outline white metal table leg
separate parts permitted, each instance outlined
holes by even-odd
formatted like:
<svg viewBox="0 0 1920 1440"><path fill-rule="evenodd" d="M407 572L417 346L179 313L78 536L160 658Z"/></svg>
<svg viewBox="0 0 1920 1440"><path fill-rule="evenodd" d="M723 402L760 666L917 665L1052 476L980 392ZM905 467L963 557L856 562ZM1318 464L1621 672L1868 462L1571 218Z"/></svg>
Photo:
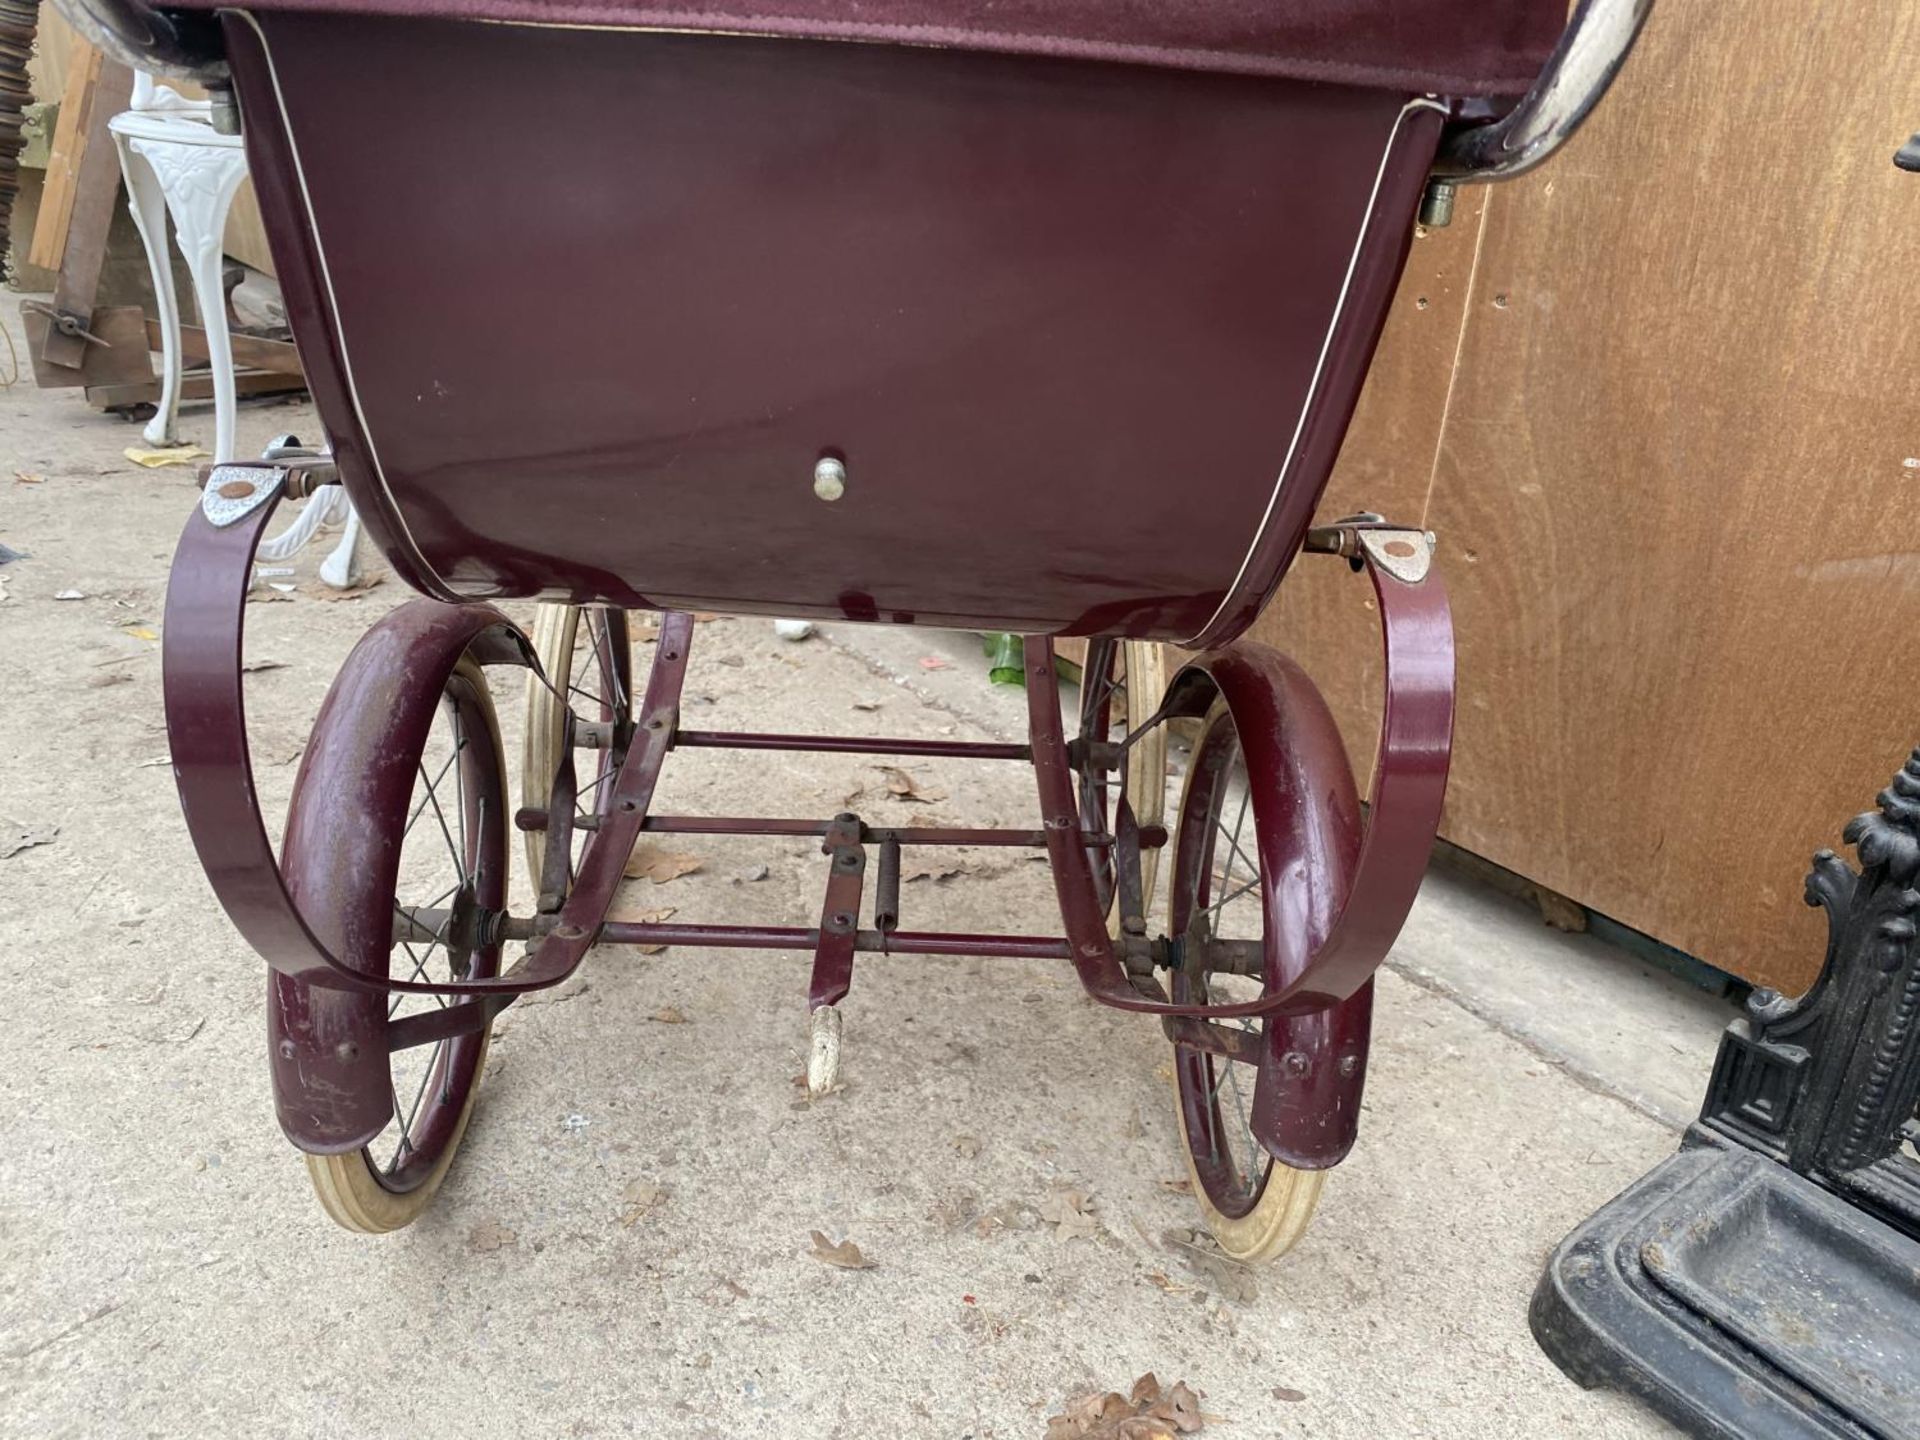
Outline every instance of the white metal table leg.
<svg viewBox="0 0 1920 1440"><path fill-rule="evenodd" d="M127 137L116 133L114 137L129 197L129 209L143 243L150 269L162 344L161 392L156 412L144 428L143 436L149 445L166 446L178 443L176 432L182 365L180 319L167 234L167 209L160 182L146 158L132 147Z"/></svg>
<svg viewBox="0 0 1920 1440"><path fill-rule="evenodd" d="M172 142L134 137L127 143L146 161L156 177L174 224L175 237L192 275L201 324L206 335L216 412L215 464L234 460L236 392L223 280L223 236L228 209L247 172L244 151L236 147Z"/></svg>

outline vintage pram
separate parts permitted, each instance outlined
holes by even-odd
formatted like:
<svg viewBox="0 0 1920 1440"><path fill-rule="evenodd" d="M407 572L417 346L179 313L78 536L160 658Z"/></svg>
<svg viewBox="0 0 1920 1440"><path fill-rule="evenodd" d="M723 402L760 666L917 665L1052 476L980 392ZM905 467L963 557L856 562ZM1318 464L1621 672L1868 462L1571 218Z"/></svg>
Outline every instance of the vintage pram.
<svg viewBox="0 0 1920 1440"><path fill-rule="evenodd" d="M327 445L212 469L174 561L165 621L165 698L174 769L197 854L227 914L270 964L270 1062L279 1118L335 1220L374 1233L415 1219L442 1181L472 1111L493 1018L519 997L567 979L593 945L737 946L810 952L811 1086L832 1086L856 954L998 956L1069 963L1091 996L1165 1027L1196 1195L1221 1245L1242 1260L1279 1254L1304 1230L1324 1175L1353 1145L1369 1045L1371 978L1410 909L1440 817L1452 731L1453 634L1429 535L1366 515L1311 527L1417 221L1443 224L1455 185L1530 169L1576 128L1626 56L1651 1L1475 0L1003 0L748 0L722 11L618 0L262 0L253 9L157 9L137 0L68 0L86 29L133 65L208 82L222 123L241 129ZM1027 640L1028 744L701 732L682 724L693 609L1021 632ZM239 645L252 553L277 503L339 482L415 599L373 626L334 681L304 756L277 858L255 802L243 714ZM888 828L846 814L802 819L655 814L650 801L669 753L692 746L1029 761L1038 781L1031 829ZM642 835L820 836L825 896L817 923L783 928L608 921L624 865ZM1386 646L1384 719L1366 807L1325 703L1293 661L1239 637L1302 551L1339 556L1371 578ZM913 846L1043 847L1058 891L1061 935L925 933L901 913L902 853ZM526 751L515 798L483 666L528 671ZM1064 723L1051 636L1090 636L1075 729ZM1164 817L1167 725L1199 721L1177 809ZM649 673L636 674L628 611L661 612ZM507 905L517 829L538 899L525 914ZM549 602L527 635L490 602L524 596ZM1165 933L1148 922L1160 848L1170 845ZM1195 652L1168 682L1157 642Z"/></svg>

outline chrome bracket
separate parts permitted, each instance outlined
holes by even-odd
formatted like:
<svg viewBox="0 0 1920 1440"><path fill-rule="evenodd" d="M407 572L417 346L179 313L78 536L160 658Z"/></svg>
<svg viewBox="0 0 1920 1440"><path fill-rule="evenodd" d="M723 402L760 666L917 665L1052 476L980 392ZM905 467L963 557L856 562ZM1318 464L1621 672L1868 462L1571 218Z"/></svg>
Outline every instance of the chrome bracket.
<svg viewBox="0 0 1920 1440"><path fill-rule="evenodd" d="M229 464L212 466L205 475L201 506L204 515L215 528L224 528L233 525L276 497L286 483L288 471L278 466Z"/></svg>

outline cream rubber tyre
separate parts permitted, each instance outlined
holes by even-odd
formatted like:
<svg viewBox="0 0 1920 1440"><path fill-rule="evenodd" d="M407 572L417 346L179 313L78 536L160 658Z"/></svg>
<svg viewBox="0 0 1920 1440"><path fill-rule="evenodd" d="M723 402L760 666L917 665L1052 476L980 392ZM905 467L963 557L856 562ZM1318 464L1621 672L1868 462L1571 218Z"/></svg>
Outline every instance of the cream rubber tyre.
<svg viewBox="0 0 1920 1440"><path fill-rule="evenodd" d="M625 611L613 607L542 604L538 608L530 637L546 678L529 673L520 794L525 806L545 809L559 761L569 704L581 720L630 722L633 708L631 636ZM576 746L577 808L591 810L608 799L603 781L611 774L613 757L608 751ZM546 832L534 830L524 836L530 886L537 897L543 893ZM577 857L588 832L576 830L574 850Z"/></svg>
<svg viewBox="0 0 1920 1440"><path fill-rule="evenodd" d="M1090 640L1081 679L1079 735L1083 741L1117 742L1147 723L1161 704L1167 681L1164 647L1155 642ZM1139 828L1162 826L1166 812L1167 731L1162 724L1143 734L1125 757L1125 792ZM1111 835L1119 789L1104 772L1081 770L1077 785L1082 829ZM1118 934L1120 920L1110 851L1088 847L1098 894L1107 911L1110 933ZM1151 915L1158 869L1159 849L1141 850L1141 874L1144 910Z"/></svg>
<svg viewBox="0 0 1920 1440"><path fill-rule="evenodd" d="M1228 1257L1248 1265L1274 1260L1293 1247L1309 1228L1327 1172L1293 1168L1268 1155L1255 1139L1248 1121L1252 1100L1252 1067L1188 1047L1174 1047L1173 1095L1193 1192L1209 1231ZM1267 914L1259 874L1257 832L1233 718L1222 698L1209 709L1195 741L1174 824L1169 886L1170 929L1183 934L1195 907L1207 911L1210 930L1218 939L1262 939ZM1213 974L1197 982L1178 972L1168 972L1169 992L1181 1003L1231 1003L1259 998L1263 981L1253 976ZM1199 853L1184 852L1180 841L1202 806L1209 824L1193 826ZM1260 1033L1265 1022L1241 1019L1222 1022Z"/></svg>
<svg viewBox="0 0 1920 1440"><path fill-rule="evenodd" d="M394 890L382 892L378 908L436 908L448 918L429 933L394 937L387 967L401 979L470 980L499 974L501 945L468 946L459 936L483 933L460 922L506 907L509 815L504 760L497 719L484 675L471 658L462 657L445 683L440 714L415 765L418 777L407 811L409 822L400 839ZM374 1235L400 1229L423 1214L444 1180L467 1130L483 1075L490 1034L486 1029L385 1055L393 1103L392 1120L369 1144L350 1153L303 1156L309 1180L325 1212L347 1230ZM389 1019L431 1010L445 1003L441 997L401 993L387 997ZM334 809L326 823L342 827L364 825L362 816ZM323 844L314 852L332 861Z"/></svg>

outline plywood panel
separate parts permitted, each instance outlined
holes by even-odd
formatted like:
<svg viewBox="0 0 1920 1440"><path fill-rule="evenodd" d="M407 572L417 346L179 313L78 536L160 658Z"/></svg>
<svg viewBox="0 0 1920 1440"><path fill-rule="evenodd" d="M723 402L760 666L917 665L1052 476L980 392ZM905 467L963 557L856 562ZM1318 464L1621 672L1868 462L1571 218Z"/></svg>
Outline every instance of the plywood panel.
<svg viewBox="0 0 1920 1440"><path fill-rule="evenodd" d="M1485 189L1463 191L1452 226L1417 233L1376 357L1317 518L1323 521L1369 509L1411 526L1422 523L1467 303L1468 286L1489 203L1498 203ZM1279 647L1300 659L1327 695L1364 785L1370 770L1379 712L1380 646L1370 584L1332 556L1302 556L1249 636Z"/></svg>
<svg viewBox="0 0 1920 1440"><path fill-rule="evenodd" d="M1920 735L1920 696L1907 651L1920 626L1920 415L1911 396L1920 350L1910 297L1920 266L1920 178L1895 171L1889 156L1918 123L1911 78L1920 71L1920 12L1903 0L1872 0L1810 12L1788 0L1660 5L1634 60L1586 133L1543 172L1499 190L1488 215L1429 505L1456 601L1463 699L1447 837L1736 974L1797 989L1817 968L1821 932L1799 900L1806 856L1876 792Z"/></svg>

